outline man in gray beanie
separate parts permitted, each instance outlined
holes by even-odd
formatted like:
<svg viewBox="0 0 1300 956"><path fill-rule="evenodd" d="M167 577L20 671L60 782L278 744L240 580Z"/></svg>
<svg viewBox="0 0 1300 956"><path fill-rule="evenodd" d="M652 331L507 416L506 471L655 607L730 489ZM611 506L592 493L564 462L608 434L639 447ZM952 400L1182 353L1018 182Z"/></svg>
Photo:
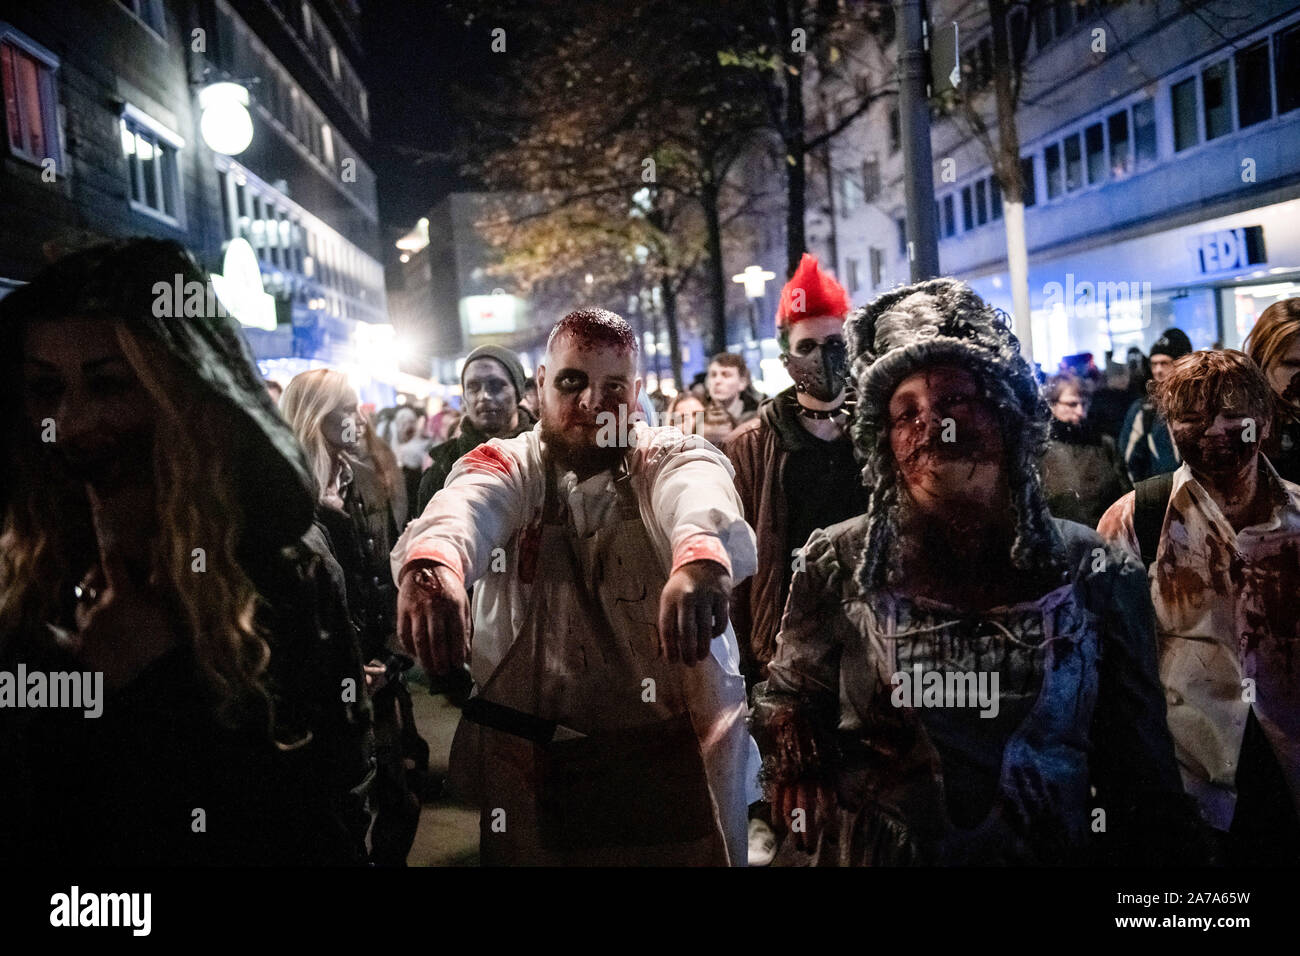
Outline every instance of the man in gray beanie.
<svg viewBox="0 0 1300 956"><path fill-rule="evenodd" d="M852 431L871 493L866 514L812 533L794 576L767 682L756 687L754 721L766 759L764 773L775 824L790 831L818 865L1033 864L1115 860L1161 860L1198 846L1193 813L1182 792L1157 675L1150 601L1142 568L1082 525L1050 517L1035 464L1047 434L1047 411L1017 341L994 311L961 282L936 279L891 291L849 319L848 333L859 402Z"/></svg>
<svg viewBox="0 0 1300 956"><path fill-rule="evenodd" d="M444 485L453 465L468 452L492 438L510 438L532 429L537 419L521 403L524 393L525 374L518 358L512 351L496 345L486 345L473 349L466 358L461 374L463 416L459 434L429 451L432 463L421 478L418 497L418 508L411 513L418 518L432 498Z"/></svg>

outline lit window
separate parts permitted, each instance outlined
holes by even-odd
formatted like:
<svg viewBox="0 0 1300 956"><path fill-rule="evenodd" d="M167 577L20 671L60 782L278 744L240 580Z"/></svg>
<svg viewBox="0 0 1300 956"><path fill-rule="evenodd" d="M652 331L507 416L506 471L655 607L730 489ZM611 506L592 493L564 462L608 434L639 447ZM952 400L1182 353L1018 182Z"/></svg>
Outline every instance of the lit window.
<svg viewBox="0 0 1300 956"><path fill-rule="evenodd" d="M179 191L178 151L182 142L134 116L124 116L120 122L122 147L128 170L131 203L136 208L148 211L172 221L179 220L180 197Z"/></svg>
<svg viewBox="0 0 1300 956"><path fill-rule="evenodd" d="M48 158L54 158L58 167L58 143L54 76L57 60L37 53L35 46L29 47L13 33L0 33L0 81L3 85L7 141L11 154L37 164Z"/></svg>

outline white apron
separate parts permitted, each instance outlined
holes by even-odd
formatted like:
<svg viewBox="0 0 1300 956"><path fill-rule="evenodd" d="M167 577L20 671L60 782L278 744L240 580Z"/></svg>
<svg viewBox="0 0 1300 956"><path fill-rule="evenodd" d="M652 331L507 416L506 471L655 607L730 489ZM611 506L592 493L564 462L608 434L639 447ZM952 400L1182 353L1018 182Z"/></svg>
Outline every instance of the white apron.
<svg viewBox="0 0 1300 956"><path fill-rule="evenodd" d="M745 859L745 772L748 745L743 679L728 675L712 655L692 667L657 656L659 600L668 576L657 558L626 475L613 483L619 499L614 520L580 540L556 490L554 472L549 468L538 561L527 610L511 647L474 697L521 713L493 713L490 727L463 716L452 747L450 773L454 788L481 806L480 860L486 865L723 865ZM550 743L551 722L585 736Z"/></svg>

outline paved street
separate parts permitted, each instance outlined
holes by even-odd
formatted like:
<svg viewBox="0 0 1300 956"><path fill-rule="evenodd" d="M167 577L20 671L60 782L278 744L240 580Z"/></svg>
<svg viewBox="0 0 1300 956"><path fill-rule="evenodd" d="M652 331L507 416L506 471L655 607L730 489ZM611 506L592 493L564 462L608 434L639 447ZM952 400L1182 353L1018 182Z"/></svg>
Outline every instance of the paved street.
<svg viewBox="0 0 1300 956"><path fill-rule="evenodd" d="M478 812L443 799L423 807L419 830L408 860L411 866L475 866L478 862ZM448 754L460 712L444 695L432 696L425 685L412 679L410 686L417 726L430 747L430 766L436 772L446 774Z"/></svg>

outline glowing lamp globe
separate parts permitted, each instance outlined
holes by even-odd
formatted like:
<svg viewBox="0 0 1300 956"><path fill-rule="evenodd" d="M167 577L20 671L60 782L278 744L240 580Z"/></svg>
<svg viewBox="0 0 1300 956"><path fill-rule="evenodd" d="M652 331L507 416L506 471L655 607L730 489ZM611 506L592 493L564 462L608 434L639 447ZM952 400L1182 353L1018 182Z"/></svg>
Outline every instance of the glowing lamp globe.
<svg viewBox="0 0 1300 956"><path fill-rule="evenodd" d="M199 103L201 111L200 132L206 144L215 152L233 156L243 152L251 143L254 132L252 119L248 109L249 99L248 91L238 83L222 82L209 85L199 92Z"/></svg>

